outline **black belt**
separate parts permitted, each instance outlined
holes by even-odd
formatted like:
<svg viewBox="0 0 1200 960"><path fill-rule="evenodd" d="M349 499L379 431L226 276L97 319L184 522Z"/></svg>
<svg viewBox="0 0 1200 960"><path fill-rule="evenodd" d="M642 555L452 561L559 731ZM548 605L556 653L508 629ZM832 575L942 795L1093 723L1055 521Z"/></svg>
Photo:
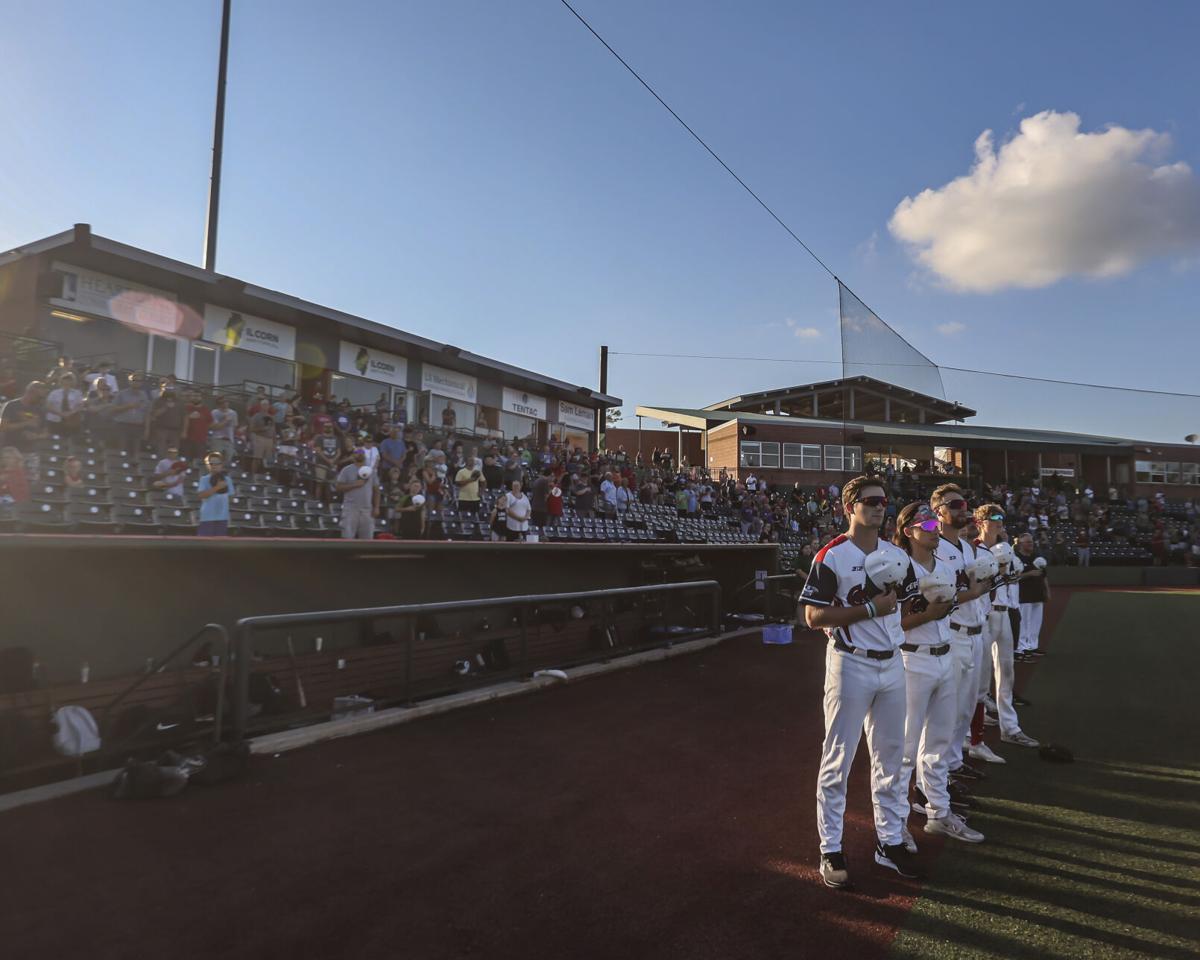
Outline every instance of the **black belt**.
<svg viewBox="0 0 1200 960"><path fill-rule="evenodd" d="M982 631L982 626L967 626L955 623L950 623L950 629L957 631L964 631L971 636L980 634Z"/></svg>
<svg viewBox="0 0 1200 960"><path fill-rule="evenodd" d="M993 611L1002 612L1006 612L1012 609L1008 606L1002 605L997 605L993 604L992 609Z"/></svg>
<svg viewBox="0 0 1200 960"><path fill-rule="evenodd" d="M839 638L835 638L834 645L837 650L854 655L860 656L875 660L887 660L893 657L895 651L877 651L854 647L847 644Z"/></svg>
<svg viewBox="0 0 1200 960"><path fill-rule="evenodd" d="M937 656L941 656L949 652L950 648L950 644L945 644L938 646L928 646L924 647L930 655ZM900 649L906 652L918 652L923 649L922 645L912 644L901 644Z"/></svg>

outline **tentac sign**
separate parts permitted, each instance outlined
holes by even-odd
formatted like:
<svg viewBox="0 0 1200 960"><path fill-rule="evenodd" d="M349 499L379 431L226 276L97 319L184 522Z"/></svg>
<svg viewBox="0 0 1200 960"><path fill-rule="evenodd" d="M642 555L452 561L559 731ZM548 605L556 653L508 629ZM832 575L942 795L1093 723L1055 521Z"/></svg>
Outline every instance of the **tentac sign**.
<svg viewBox="0 0 1200 960"><path fill-rule="evenodd" d="M61 289L47 301L53 306L67 311L85 313L114 320L149 332L181 336L195 336L194 312L189 314L193 319L193 324L188 324L175 294L56 261L51 268L61 277Z"/></svg>
<svg viewBox="0 0 1200 960"><path fill-rule="evenodd" d="M505 387L502 392L502 398L503 408L505 412L511 413L540 420L546 420L547 402L545 398L519 390Z"/></svg>
<svg viewBox="0 0 1200 960"><path fill-rule="evenodd" d="M407 359L347 341L340 341L338 372L400 387L407 386Z"/></svg>
<svg viewBox="0 0 1200 960"><path fill-rule="evenodd" d="M595 431L595 412L592 408L569 402L560 400L558 406L558 420L561 424L585 431Z"/></svg>
<svg viewBox="0 0 1200 960"><path fill-rule="evenodd" d="M242 349L290 361L295 359L295 328L223 307L205 304L203 339L230 349Z"/></svg>
<svg viewBox="0 0 1200 960"><path fill-rule="evenodd" d="M454 371L423 363L422 368L422 389L438 395L475 404L477 395L477 382L475 377Z"/></svg>

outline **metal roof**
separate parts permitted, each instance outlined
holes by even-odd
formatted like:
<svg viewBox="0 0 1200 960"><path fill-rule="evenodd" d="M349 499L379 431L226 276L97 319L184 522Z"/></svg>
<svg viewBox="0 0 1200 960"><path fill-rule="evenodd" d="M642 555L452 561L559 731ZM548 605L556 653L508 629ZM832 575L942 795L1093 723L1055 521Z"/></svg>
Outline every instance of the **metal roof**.
<svg viewBox="0 0 1200 960"><path fill-rule="evenodd" d="M1098 447L1110 450L1121 450L1137 442L1127 439L1022 428L996 427L980 425L887 423L853 420L825 420L722 410L637 406L635 415L695 429L703 429L735 420L752 424L767 424L784 427L801 427L854 430L870 437L951 442L968 442L983 446L1015 445L1078 447Z"/></svg>
<svg viewBox="0 0 1200 960"><path fill-rule="evenodd" d="M138 266L138 276L126 278L164 287L169 283L162 279L155 281L154 274L167 274L183 281L189 286L199 284L212 289L198 292L215 300L235 298L263 305L268 316L282 309L327 321L350 336L365 334L382 349L410 348L419 352L419 358L468 373L486 371L501 375L509 382L518 381L535 389L545 388L582 398L583 403L612 407L622 404L620 398L467 351L453 345L437 342L393 327L246 282L94 234L88 224L77 224L74 228L0 253L0 266L30 257L65 248L105 255Z"/></svg>
<svg viewBox="0 0 1200 960"><path fill-rule="evenodd" d="M917 392L904 387L864 375L855 377L834 379L740 395L705 407L706 410L730 409L735 404L756 403L817 390L827 390L845 386L861 385L900 398L909 403L943 411L959 419L975 416L977 412L955 402Z"/></svg>

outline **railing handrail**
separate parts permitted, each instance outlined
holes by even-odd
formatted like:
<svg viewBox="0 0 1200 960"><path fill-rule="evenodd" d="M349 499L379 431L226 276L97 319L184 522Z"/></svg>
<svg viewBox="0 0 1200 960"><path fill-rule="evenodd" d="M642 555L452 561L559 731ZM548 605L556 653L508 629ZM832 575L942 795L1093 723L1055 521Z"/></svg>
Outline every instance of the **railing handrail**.
<svg viewBox="0 0 1200 960"><path fill-rule="evenodd" d="M720 588L716 580L698 580L672 583L563 593L516 595L455 601L442 601L378 607L350 608L289 614L261 615L239 619L235 624L235 633L240 636L245 632L262 628L322 623L338 620L362 618L379 618L517 604L536 603L549 603L574 599L606 599L619 596L703 588Z"/></svg>

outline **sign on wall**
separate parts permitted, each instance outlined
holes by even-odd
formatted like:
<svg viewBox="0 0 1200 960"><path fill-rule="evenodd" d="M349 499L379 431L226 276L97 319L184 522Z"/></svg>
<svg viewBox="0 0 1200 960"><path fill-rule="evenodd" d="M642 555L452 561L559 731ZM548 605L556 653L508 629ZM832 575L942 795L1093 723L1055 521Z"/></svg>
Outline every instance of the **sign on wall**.
<svg viewBox="0 0 1200 960"><path fill-rule="evenodd" d="M286 325L222 307L205 304L203 339L227 348L236 348L287 360L294 360L296 337L294 328Z"/></svg>
<svg viewBox="0 0 1200 960"><path fill-rule="evenodd" d="M342 340L340 344L339 357L339 372L401 387L407 386L407 360L402 357Z"/></svg>
<svg viewBox="0 0 1200 960"><path fill-rule="evenodd" d="M475 403L477 394L477 382L475 377L462 373L445 369L422 362L422 389L444 397Z"/></svg>
<svg viewBox="0 0 1200 960"><path fill-rule="evenodd" d="M507 412L540 420L545 420L547 416L547 403L546 398L512 388L504 387L502 393L503 409Z"/></svg>
<svg viewBox="0 0 1200 960"><path fill-rule="evenodd" d="M48 300L51 305L65 310L81 312L107 318L151 332L185 336L194 335L195 331L185 329L184 314L175 294L111 276L55 261L51 268L62 277L62 286L58 294Z"/></svg>
<svg viewBox="0 0 1200 960"><path fill-rule="evenodd" d="M595 431L595 411L591 408L582 405L560 400L558 404L558 421L564 425L587 431Z"/></svg>

